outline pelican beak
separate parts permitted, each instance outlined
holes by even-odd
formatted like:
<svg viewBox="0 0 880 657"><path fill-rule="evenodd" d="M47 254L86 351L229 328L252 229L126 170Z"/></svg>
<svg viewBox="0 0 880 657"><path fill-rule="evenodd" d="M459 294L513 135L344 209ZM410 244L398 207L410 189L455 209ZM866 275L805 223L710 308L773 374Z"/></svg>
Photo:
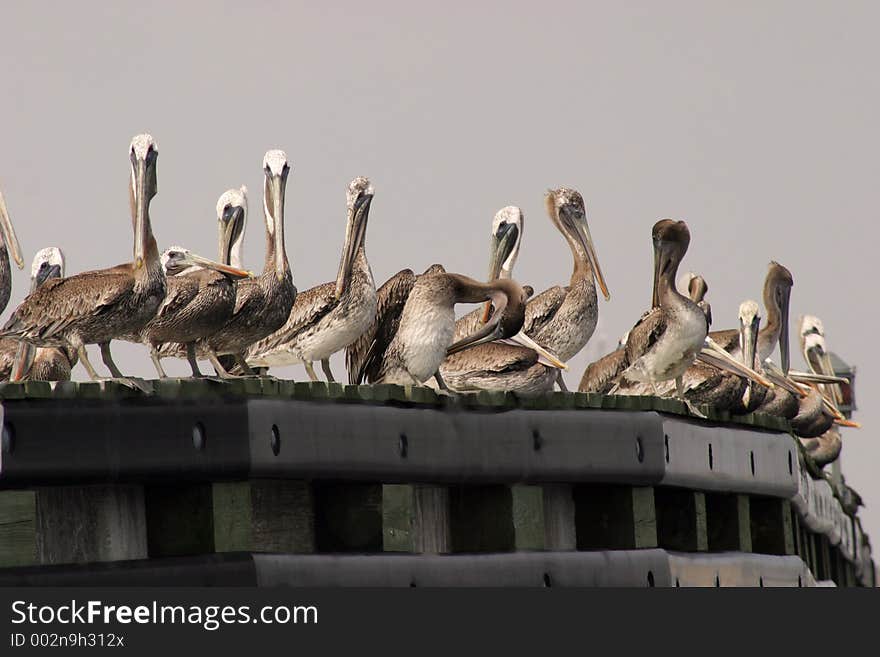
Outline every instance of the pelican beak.
<svg viewBox="0 0 880 657"><path fill-rule="evenodd" d="M787 376L790 369L789 311L790 301L790 288L785 294L781 304L781 328L779 337L780 359L783 373Z"/></svg>
<svg viewBox="0 0 880 657"><path fill-rule="evenodd" d="M504 265L514 253L520 238L518 225L505 222L498 233L493 233L490 243L490 255L487 281L491 282L501 277ZM487 322L491 314L491 302L486 302L482 319L483 324ZM509 278L509 267L506 272Z"/></svg>
<svg viewBox="0 0 880 657"><path fill-rule="evenodd" d="M507 294L497 291L489 295L496 309L486 324L478 330L448 347L446 355L451 355L460 351L486 343L505 338L510 336L510 332L505 332L501 322L504 313L510 301ZM522 326L521 319L516 328L517 332Z"/></svg>
<svg viewBox="0 0 880 657"><path fill-rule="evenodd" d="M861 428L862 425L858 422L846 419L847 418L835 418L835 423L841 426L853 428Z"/></svg>
<svg viewBox="0 0 880 657"><path fill-rule="evenodd" d="M653 282L651 308L656 308L660 306L659 297L659 285L661 273L663 266L663 262L666 257L662 243L655 242L654 247L654 263Z"/></svg>
<svg viewBox="0 0 880 657"><path fill-rule="evenodd" d="M253 273L211 260L207 258L191 253L186 253L180 261L183 264L190 266L196 266L216 271L233 278L253 278Z"/></svg>
<svg viewBox="0 0 880 657"><path fill-rule="evenodd" d="M220 247L219 251L224 264L231 264L232 258L232 251L235 244L242 236L244 225L244 208L237 206L232 206L226 210L220 220L221 227L220 232Z"/></svg>
<svg viewBox="0 0 880 657"><path fill-rule="evenodd" d="M831 361L829 352L827 350L823 350L822 357L823 373L826 375L835 379L834 383L842 383L847 384L850 382L843 377L833 377L834 373L834 369ZM841 389L839 385L828 386L832 393L835 403L840 404L843 402L843 397Z"/></svg>
<svg viewBox="0 0 880 657"><path fill-rule="evenodd" d="M606 301L610 301L610 293L601 270L596 252L587 221L585 216L582 220L577 222L577 233L583 247L586 252L591 263L596 280L601 290Z"/></svg>
<svg viewBox="0 0 880 657"><path fill-rule="evenodd" d="M812 383L831 384L848 383L847 378L831 375L819 374L812 372L802 372L793 370L789 372L789 377L793 380L800 383Z"/></svg>
<svg viewBox="0 0 880 657"><path fill-rule="evenodd" d="M773 386L771 381L731 356L728 352L721 347L711 338L707 337L704 348L701 354L707 356L710 363L736 375L757 383L769 388Z"/></svg>
<svg viewBox="0 0 880 657"><path fill-rule="evenodd" d="M36 347L26 342L19 342L10 377L10 381L15 382L23 381L31 369L36 355Z"/></svg>
<svg viewBox="0 0 880 657"><path fill-rule="evenodd" d="M285 269L284 226L284 207L286 184L286 173L289 169L285 168L285 174L267 173L265 183L266 208L269 215L268 219L271 223L274 241L275 260L274 264L276 277L280 280L284 277Z"/></svg>
<svg viewBox="0 0 880 657"><path fill-rule="evenodd" d="M336 281L335 296L338 300L342 296L349 282L351 271L356 255L364 240L370 207L373 197L373 193L361 192L351 206L347 223L345 245Z"/></svg>
<svg viewBox="0 0 880 657"><path fill-rule="evenodd" d="M534 350L538 355L540 364L551 367L568 371L569 367L548 350L542 347L521 331L508 340L518 345Z"/></svg>
<svg viewBox="0 0 880 657"><path fill-rule="evenodd" d="M802 399L808 395L809 388L792 380L788 377L768 358L764 362L764 367L767 377L775 384L792 394Z"/></svg>
<svg viewBox="0 0 880 657"><path fill-rule="evenodd" d="M132 193L134 216L135 244L134 253L134 261L135 269L139 270L144 266L147 236L147 221L146 217L148 200L147 183L147 163L145 159L132 154Z"/></svg>
<svg viewBox="0 0 880 657"><path fill-rule="evenodd" d="M0 192L0 233L4 242L7 246L15 262L19 269L23 268L25 263L22 254L20 245L9 216L4 197Z"/></svg>

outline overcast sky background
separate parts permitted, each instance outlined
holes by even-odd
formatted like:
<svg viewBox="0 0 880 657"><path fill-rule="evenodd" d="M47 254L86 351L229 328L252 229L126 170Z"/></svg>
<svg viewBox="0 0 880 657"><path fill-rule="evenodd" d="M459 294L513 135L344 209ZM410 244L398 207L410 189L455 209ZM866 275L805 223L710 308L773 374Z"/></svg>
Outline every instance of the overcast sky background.
<svg viewBox="0 0 880 657"><path fill-rule="evenodd" d="M518 3L411 3L149 2L5 3L3 8L0 182L28 262L38 248L57 244L66 253L68 273L116 264L131 258L127 149L132 135L148 130L159 144L158 192L151 209L159 248L179 243L206 255L216 255L215 202L224 189L245 183L252 190L245 259L253 270L262 265L261 159L267 148L285 148L292 165L287 197L287 250L299 290L334 279L344 232L346 183L356 175L370 176L376 191L367 238L368 255L378 284L404 266L420 270L434 262L481 279L485 276L489 227L495 210L512 203L523 208L527 222L515 277L540 289L569 280L570 252L542 209L545 189L566 184L581 190L612 301L600 301L600 325L590 345L572 363L566 382L574 389L587 363L612 347L649 304L652 262L650 228L661 217L685 219L693 237L683 267L706 276L716 328L734 327L739 301L760 297L768 261L776 259L793 271L792 315L815 314L824 320L829 347L857 366L861 429L844 432L844 475L866 500L863 523L875 540L880 536L880 500L877 392L875 280L880 98L877 3L703 2L558 3L546 0ZM136 345L115 344L117 363L129 375L154 376L146 350ZM10 312L27 291L27 274L16 270ZM342 359L336 358L337 379L345 378ZM303 379L301 367L279 372Z"/></svg>

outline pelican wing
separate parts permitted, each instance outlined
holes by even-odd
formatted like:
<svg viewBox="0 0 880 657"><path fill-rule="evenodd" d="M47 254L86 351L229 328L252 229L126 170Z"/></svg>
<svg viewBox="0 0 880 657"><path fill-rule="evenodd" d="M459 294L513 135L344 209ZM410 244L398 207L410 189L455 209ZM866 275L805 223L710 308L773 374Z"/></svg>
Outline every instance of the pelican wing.
<svg viewBox="0 0 880 657"><path fill-rule="evenodd" d="M585 370L578 388L578 392L588 392L607 393L612 387L616 379L628 366L625 348L621 347L590 364Z"/></svg>
<svg viewBox="0 0 880 657"><path fill-rule="evenodd" d="M346 348L346 364L349 374L349 382L353 384L375 381L380 372L384 351L398 330L404 305L417 279L412 270L406 269L394 275L377 290L377 314L373 323L356 341Z"/></svg>
<svg viewBox="0 0 880 657"><path fill-rule="evenodd" d="M89 317L96 318L101 316L104 312L130 293L134 285L130 266L128 270L108 270L47 281L25 299L5 324L0 335L16 336L38 344L63 341L59 335L72 325Z"/></svg>
<svg viewBox="0 0 880 657"><path fill-rule="evenodd" d="M738 329L729 329L725 330L710 331L709 336L726 351L730 352L739 348L740 344L740 334Z"/></svg>
<svg viewBox="0 0 880 657"><path fill-rule="evenodd" d="M484 374L502 374L508 372L525 370L538 363L538 355L534 350L523 347L494 342L458 352L445 358L442 367L442 372L466 373L475 375Z"/></svg>
<svg viewBox="0 0 880 657"><path fill-rule="evenodd" d="M166 279L166 295L161 304L157 312L155 319L161 319L175 315L186 307L193 301L200 291L200 287L198 279L188 275L172 276Z"/></svg>
<svg viewBox="0 0 880 657"><path fill-rule="evenodd" d="M339 301L335 295L335 282L328 282L309 289L297 295L287 320L282 328L253 345L249 350L249 356L257 358L261 355L278 348L295 340L302 331L314 325L337 306Z"/></svg>
<svg viewBox="0 0 880 657"><path fill-rule="evenodd" d="M521 330L528 335L534 337L542 328L552 320L564 301L568 292L567 288L560 286L554 286L542 292L533 298L527 303L524 323Z"/></svg>
<svg viewBox="0 0 880 657"><path fill-rule="evenodd" d="M625 345L626 357L628 364L633 364L642 355L650 350L663 334L667 327L667 315L658 306L645 313L630 331Z"/></svg>
<svg viewBox="0 0 880 657"><path fill-rule="evenodd" d="M11 338L2 338L0 341L0 381L9 381L18 348L20 342Z"/></svg>

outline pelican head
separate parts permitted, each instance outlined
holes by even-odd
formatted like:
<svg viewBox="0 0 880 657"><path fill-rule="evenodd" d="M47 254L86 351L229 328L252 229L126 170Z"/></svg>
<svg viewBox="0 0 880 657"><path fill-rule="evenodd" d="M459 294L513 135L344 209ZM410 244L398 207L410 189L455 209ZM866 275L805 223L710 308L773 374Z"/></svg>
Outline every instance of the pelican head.
<svg viewBox="0 0 880 657"><path fill-rule="evenodd" d="M247 187L243 185L238 189L233 188L226 191L219 197L216 208L219 230L219 246L220 262L238 268L242 267L242 256L243 242L247 219Z"/></svg>
<svg viewBox="0 0 880 657"><path fill-rule="evenodd" d="M134 137L131 142L129 151L131 167L130 196L135 234L134 262L136 270L143 267L146 254L147 243L150 233L149 217L148 212L150 202L157 192L156 164L158 153L158 149L152 136L148 134L141 134Z"/></svg>
<svg viewBox="0 0 880 657"><path fill-rule="evenodd" d="M0 192L0 238L10 251L14 261L20 270L24 268L24 262L20 245L9 216L6 204L2 192Z"/></svg>
<svg viewBox="0 0 880 657"><path fill-rule="evenodd" d="M517 258L521 242L524 217L522 210L515 206L508 206L499 210L495 215L492 223L490 247L490 262L488 280L492 281L498 278L510 278L512 270Z"/></svg>
<svg viewBox="0 0 880 657"><path fill-rule="evenodd" d="M803 356L813 372L817 374L830 375L834 374L829 352L826 345L824 327L822 322L818 317L807 315L801 318L799 332Z"/></svg>
<svg viewBox="0 0 880 657"><path fill-rule="evenodd" d="M677 288L681 293L687 296L696 303L703 301L708 291L708 284L702 276L693 272L688 272L679 279Z"/></svg>
<svg viewBox="0 0 880 657"><path fill-rule="evenodd" d="M37 252L32 262L31 273L31 293L48 280L55 278L60 278L64 276L64 259L62 251L56 247L46 247Z"/></svg>
<svg viewBox="0 0 880 657"><path fill-rule="evenodd" d="M789 320L789 310L791 290L793 283L793 278L789 270L773 260L769 265L764 288L764 301L769 313L771 308L777 312L780 319L780 330L779 337L780 359L782 370L787 375L790 369Z"/></svg>
<svg viewBox="0 0 880 657"><path fill-rule="evenodd" d="M283 278L287 265L286 256L284 248L284 206L286 185L290 168L285 151L275 149L267 151L263 160L263 167L265 176L264 191L264 212L268 233L273 238L274 260L275 274L279 279Z"/></svg>
<svg viewBox="0 0 880 657"><path fill-rule="evenodd" d="M161 261L167 276L173 276L199 269L208 269L217 271L231 278L246 278L251 277L251 273L225 264L216 262L193 253L184 247L175 245L167 249L161 256Z"/></svg>
<svg viewBox="0 0 880 657"><path fill-rule="evenodd" d="M671 283L674 279L677 268L688 248L690 239L689 229L684 221L677 221L670 219L665 219L657 222L652 228L652 238L654 250L654 285L652 301L652 307L660 306L659 295L659 288L661 280L666 279Z"/></svg>
<svg viewBox="0 0 880 657"><path fill-rule="evenodd" d="M374 194L372 185L367 177L357 177L349 184L346 195L347 213L347 218L345 242L336 281L335 294L337 299L341 297L347 287L355 257L364 243L369 210Z"/></svg>
<svg viewBox="0 0 880 657"><path fill-rule="evenodd" d="M546 207L551 220L567 239L574 250L583 258L589 261L593 273L606 300L610 300L610 295L604 277L602 273L588 226L583 198L578 191L563 187L548 191L545 198Z"/></svg>
<svg viewBox="0 0 880 657"><path fill-rule="evenodd" d="M458 300L463 302L491 301L494 309L490 318L480 329L450 346L447 350L448 356L468 348L501 339L514 337L521 330L525 317L525 310L528 294L518 283L511 279L497 279L488 283L479 283L465 277L458 277L465 294Z"/></svg>

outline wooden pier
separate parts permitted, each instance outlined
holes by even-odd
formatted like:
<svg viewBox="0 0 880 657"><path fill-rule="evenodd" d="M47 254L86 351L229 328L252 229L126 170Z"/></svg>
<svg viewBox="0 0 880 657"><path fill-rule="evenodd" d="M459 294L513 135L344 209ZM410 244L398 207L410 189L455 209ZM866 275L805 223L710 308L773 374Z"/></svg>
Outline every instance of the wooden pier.
<svg viewBox="0 0 880 657"><path fill-rule="evenodd" d="M0 454L0 585L496 586L811 586L874 586L876 581L870 547L847 489L821 474L780 419L756 415L733 417L706 409L708 420L694 420L677 400L564 393L522 399L506 392L449 396L424 387L330 385L255 378L232 382L180 379L144 382L147 392L109 383L2 384L3 433Z"/></svg>

